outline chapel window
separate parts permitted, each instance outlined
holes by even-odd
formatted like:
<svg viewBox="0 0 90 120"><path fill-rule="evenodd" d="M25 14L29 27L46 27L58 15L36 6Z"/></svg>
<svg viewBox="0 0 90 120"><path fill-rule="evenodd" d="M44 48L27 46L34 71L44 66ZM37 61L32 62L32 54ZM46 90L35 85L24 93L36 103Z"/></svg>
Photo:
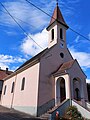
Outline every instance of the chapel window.
<svg viewBox="0 0 90 120"><path fill-rule="evenodd" d="M6 90L7 86L5 84L4 91L4 96L6 94Z"/></svg>
<svg viewBox="0 0 90 120"><path fill-rule="evenodd" d="M13 93L14 89L14 83L13 81L12 86L11 93Z"/></svg>
<svg viewBox="0 0 90 120"><path fill-rule="evenodd" d="M64 58L64 54L62 53L60 53L61 58Z"/></svg>
<svg viewBox="0 0 90 120"><path fill-rule="evenodd" d="M21 90L24 90L25 84L25 77L23 77L22 81Z"/></svg>
<svg viewBox="0 0 90 120"><path fill-rule="evenodd" d="M60 28L60 38L63 39L63 30L64 29Z"/></svg>
<svg viewBox="0 0 90 120"><path fill-rule="evenodd" d="M52 38L53 41L54 39L54 30L53 28L51 32Z"/></svg>

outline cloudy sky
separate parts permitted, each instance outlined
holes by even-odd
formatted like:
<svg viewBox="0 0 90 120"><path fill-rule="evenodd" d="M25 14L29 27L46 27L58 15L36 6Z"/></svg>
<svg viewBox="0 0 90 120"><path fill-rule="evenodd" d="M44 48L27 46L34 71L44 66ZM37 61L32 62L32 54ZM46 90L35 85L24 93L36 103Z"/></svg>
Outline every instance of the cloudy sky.
<svg viewBox="0 0 90 120"><path fill-rule="evenodd" d="M14 18L22 27L26 32L28 35L27 37L25 33L20 28L7 13L0 3L0 67L4 70L7 66L10 70L14 70L17 68L27 60L41 51L47 47L48 34L46 30L47 25L48 26L50 19L50 17L40 11L28 3L24 0L0 0L2 3ZM69 27L80 33L90 39L90 0L60 0L59 3L60 8L65 20ZM86 74L87 75L87 79L90 83L90 42L79 35L73 32L69 29L67 31L67 44L70 51L74 58L77 58L82 68ZM49 14L52 15L54 9L56 5L56 0L30 0L31 2L42 9ZM34 39L34 43L31 38L30 40L30 35ZM37 42L42 48L39 47L35 42Z"/></svg>

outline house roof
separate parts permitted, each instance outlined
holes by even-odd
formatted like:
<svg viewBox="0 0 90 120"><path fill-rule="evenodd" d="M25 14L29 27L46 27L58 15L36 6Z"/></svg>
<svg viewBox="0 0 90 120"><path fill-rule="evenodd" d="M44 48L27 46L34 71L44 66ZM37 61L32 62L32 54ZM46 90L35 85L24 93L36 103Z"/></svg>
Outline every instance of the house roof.
<svg viewBox="0 0 90 120"><path fill-rule="evenodd" d="M16 71L17 71L30 63L36 60L39 60L41 56L47 52L48 50L48 48L45 49L39 53L35 56L30 59L20 66Z"/></svg>
<svg viewBox="0 0 90 120"><path fill-rule="evenodd" d="M56 71L52 73L52 75L63 74L67 73L66 69L67 70L70 69L73 65L75 61L77 63L81 70L83 74L87 77L81 68L79 64L76 59L74 60L73 58L72 60L64 63L60 65L58 69Z"/></svg>
<svg viewBox="0 0 90 120"><path fill-rule="evenodd" d="M13 73L12 71L1 70L0 68L0 80L2 80L9 75Z"/></svg>
<svg viewBox="0 0 90 120"><path fill-rule="evenodd" d="M66 62L62 64L59 70L61 71L65 70L70 69L75 61L76 60L72 60L67 62Z"/></svg>
<svg viewBox="0 0 90 120"><path fill-rule="evenodd" d="M70 69L75 61L76 60L72 60L67 62L66 62L60 65L59 68L52 74L65 73L65 70Z"/></svg>
<svg viewBox="0 0 90 120"><path fill-rule="evenodd" d="M55 8L52 16L48 27L47 28L47 29L56 21L60 22L62 24L68 28L68 26L65 21L59 8L58 3Z"/></svg>
<svg viewBox="0 0 90 120"><path fill-rule="evenodd" d="M11 77L15 75L15 74L20 72L35 64L40 61L40 58L44 55L51 49L54 47L47 49L49 48L47 48L42 51L35 56L30 59L23 64L10 75L5 78L4 80L6 80Z"/></svg>

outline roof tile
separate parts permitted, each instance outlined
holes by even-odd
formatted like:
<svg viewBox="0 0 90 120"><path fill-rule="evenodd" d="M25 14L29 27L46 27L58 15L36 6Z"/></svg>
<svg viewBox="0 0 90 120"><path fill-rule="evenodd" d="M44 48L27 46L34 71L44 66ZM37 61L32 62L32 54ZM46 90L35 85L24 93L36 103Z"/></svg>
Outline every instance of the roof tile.
<svg viewBox="0 0 90 120"><path fill-rule="evenodd" d="M56 21L57 21L64 25L68 28L67 24L66 24L61 12L58 5L57 5L54 10L50 23L48 27Z"/></svg>
<svg viewBox="0 0 90 120"><path fill-rule="evenodd" d="M7 71L6 73L6 70L0 70L0 80L2 80L6 77L12 73L14 72L11 71Z"/></svg>

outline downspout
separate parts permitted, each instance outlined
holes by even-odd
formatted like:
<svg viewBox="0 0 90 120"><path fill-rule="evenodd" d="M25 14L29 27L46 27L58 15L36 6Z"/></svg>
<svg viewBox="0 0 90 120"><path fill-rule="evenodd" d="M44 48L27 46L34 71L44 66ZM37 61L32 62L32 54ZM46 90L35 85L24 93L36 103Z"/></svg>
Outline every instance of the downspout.
<svg viewBox="0 0 90 120"><path fill-rule="evenodd" d="M13 104L15 92L15 87L17 78L17 74L16 73L14 84L14 89L12 97L11 106L11 108L13 108Z"/></svg>

